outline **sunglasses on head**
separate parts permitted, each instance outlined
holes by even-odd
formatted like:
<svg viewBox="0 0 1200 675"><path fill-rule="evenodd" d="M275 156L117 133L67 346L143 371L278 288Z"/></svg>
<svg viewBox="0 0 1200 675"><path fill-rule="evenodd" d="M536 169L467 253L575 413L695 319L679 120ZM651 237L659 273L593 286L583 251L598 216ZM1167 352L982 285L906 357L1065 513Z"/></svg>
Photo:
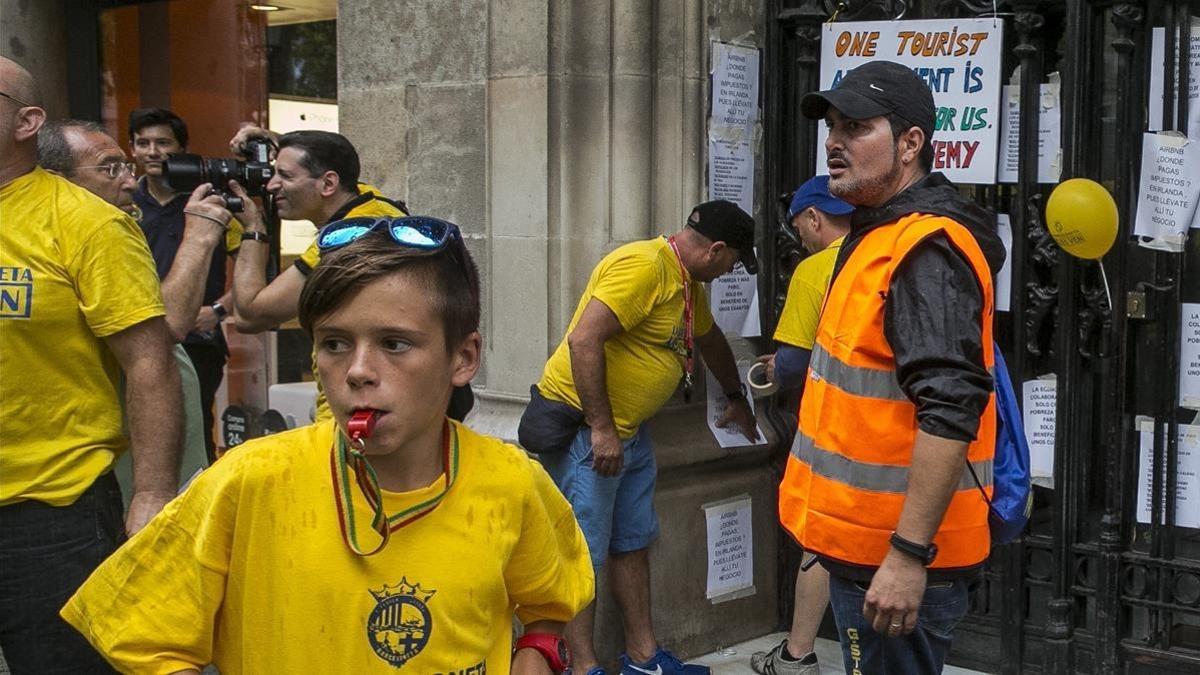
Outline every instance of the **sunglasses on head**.
<svg viewBox="0 0 1200 675"><path fill-rule="evenodd" d="M323 254L343 247L372 232L384 230L398 246L425 251L433 254L446 249L469 281L472 277L466 261L465 247L459 227L454 223L436 218L421 216L405 216L401 217L351 217L328 224L318 232L316 240L319 251Z"/></svg>
<svg viewBox="0 0 1200 675"><path fill-rule="evenodd" d="M430 251L442 250L452 239L462 246L462 238L458 226L447 221L423 216L406 216L402 217L353 217L333 222L323 227L316 237L318 248L322 253L335 250L361 238L371 232L382 230L389 234L392 240L400 246Z"/></svg>

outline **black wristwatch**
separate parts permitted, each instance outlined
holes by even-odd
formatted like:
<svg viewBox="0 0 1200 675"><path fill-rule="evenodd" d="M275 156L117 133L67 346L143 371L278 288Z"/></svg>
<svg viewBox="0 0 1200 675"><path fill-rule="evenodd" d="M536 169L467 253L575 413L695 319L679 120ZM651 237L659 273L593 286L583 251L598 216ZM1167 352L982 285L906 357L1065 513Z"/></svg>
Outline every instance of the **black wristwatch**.
<svg viewBox="0 0 1200 675"><path fill-rule="evenodd" d="M903 538L894 531L890 538L890 545L897 550L918 560L923 566L928 567L934 560L938 551L936 544L921 545Z"/></svg>
<svg viewBox="0 0 1200 675"><path fill-rule="evenodd" d="M229 314L228 310L218 301L211 304L210 307L214 312L218 320L219 321L224 320Z"/></svg>
<svg viewBox="0 0 1200 675"><path fill-rule="evenodd" d="M268 235L262 232L252 231L247 230L242 233L241 239L243 242L248 241L254 241L266 244L270 242Z"/></svg>

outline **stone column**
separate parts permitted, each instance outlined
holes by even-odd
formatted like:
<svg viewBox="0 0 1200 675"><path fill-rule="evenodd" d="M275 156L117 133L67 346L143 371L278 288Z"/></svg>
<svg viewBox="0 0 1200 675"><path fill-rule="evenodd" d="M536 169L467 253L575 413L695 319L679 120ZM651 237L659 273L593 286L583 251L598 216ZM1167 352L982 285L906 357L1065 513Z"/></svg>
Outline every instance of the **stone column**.
<svg viewBox="0 0 1200 675"><path fill-rule="evenodd" d="M69 111L67 88L67 68L64 6L62 0L45 0L38 2L15 0L0 0L0 55L10 58L28 70L37 81L42 90L44 106L51 119L65 117Z"/></svg>

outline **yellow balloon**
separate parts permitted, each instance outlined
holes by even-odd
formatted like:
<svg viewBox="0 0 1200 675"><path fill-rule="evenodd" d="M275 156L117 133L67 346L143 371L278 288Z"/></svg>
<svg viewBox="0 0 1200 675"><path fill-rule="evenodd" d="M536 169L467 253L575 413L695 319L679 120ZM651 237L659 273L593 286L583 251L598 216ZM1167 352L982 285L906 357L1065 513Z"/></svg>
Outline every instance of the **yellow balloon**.
<svg viewBox="0 0 1200 675"><path fill-rule="evenodd" d="M1116 204L1109 192L1097 182L1082 178L1074 178L1061 183L1053 190L1046 204L1045 214L1048 231L1057 243L1068 253L1076 257L1086 259L1099 259L1110 250L1116 238L1118 229L1118 212Z"/></svg>

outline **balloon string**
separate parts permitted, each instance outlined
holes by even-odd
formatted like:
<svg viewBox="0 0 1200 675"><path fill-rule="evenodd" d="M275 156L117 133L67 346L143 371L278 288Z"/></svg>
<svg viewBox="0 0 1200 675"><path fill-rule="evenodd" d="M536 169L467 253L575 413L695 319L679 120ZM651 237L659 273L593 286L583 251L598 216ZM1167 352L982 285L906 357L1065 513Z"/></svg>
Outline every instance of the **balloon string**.
<svg viewBox="0 0 1200 675"><path fill-rule="evenodd" d="M1102 259L1097 259L1108 303L1109 310L1112 311L1114 307L1112 300L1108 281Z"/></svg>

